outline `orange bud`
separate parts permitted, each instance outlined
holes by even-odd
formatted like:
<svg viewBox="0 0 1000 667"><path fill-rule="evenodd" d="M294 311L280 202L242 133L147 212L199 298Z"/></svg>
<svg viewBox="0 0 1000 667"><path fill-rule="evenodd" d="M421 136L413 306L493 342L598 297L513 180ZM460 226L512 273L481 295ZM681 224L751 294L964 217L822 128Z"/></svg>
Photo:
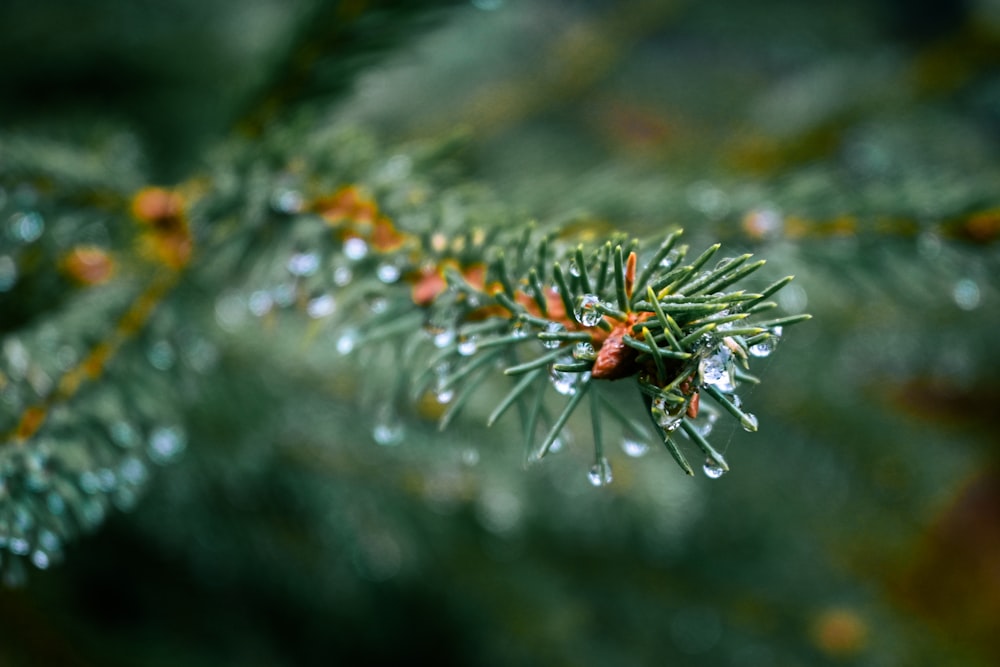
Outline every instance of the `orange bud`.
<svg viewBox="0 0 1000 667"><path fill-rule="evenodd" d="M108 282L114 273L116 267L113 259L107 251L97 246L77 246L65 254L60 263L60 269L67 277L78 284L85 286L93 286Z"/></svg>

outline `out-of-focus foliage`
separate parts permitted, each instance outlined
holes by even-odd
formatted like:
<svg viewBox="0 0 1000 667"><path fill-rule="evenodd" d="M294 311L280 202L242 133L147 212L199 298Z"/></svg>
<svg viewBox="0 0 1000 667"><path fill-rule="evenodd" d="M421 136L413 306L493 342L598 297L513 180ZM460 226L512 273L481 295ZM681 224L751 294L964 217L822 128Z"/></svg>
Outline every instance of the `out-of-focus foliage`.
<svg viewBox="0 0 1000 667"><path fill-rule="evenodd" d="M111 392L166 397L184 410L186 452L154 475L136 507L69 549L63 565L31 576L27 588L0 592L0 662L15 664L370 664L429 656L444 664L989 665L1000 659L994 624L1000 613L1000 478L996 473L1000 200L1000 9L995 2L507 2L478 0L446 14L434 30L406 35L417 15L355 3L260 2L139 5L8 2L0 12L0 167L6 179L47 172L60 187L4 188L0 236L0 288L13 261L46 261L46 248L25 260L33 210L77 245L116 249L118 290L96 297L64 270L3 303L0 331L30 330L46 364L72 365L62 339L84 340L132 298L181 246L129 222L128 202L138 188L167 178L231 193L220 230L252 223L282 188L269 161L324 126L360 125L382 137L341 133L324 168L340 179L342 165L361 164L430 196L436 215L492 215L501 201L509 219L537 217L584 237L619 229L645 237L682 225L695 246L719 241L767 256L772 276L797 275L779 302L785 312L812 312L814 322L790 332L745 403L760 417L760 433L714 434L735 471L718 480L684 478L661 447L611 452L615 483L597 490L588 484L588 424L542 465L521 469L520 433L469 418L442 435L419 409L402 423L406 436L395 447L374 444L391 370L373 361L364 384L343 365L333 337L302 319L261 317L225 277L179 284L115 371L140 380ZM313 18L340 11L359 27L331 75L336 101L305 99L325 87L295 55L297 39L326 34ZM378 66L348 57L396 47ZM306 79L288 93L286 71Z"/></svg>

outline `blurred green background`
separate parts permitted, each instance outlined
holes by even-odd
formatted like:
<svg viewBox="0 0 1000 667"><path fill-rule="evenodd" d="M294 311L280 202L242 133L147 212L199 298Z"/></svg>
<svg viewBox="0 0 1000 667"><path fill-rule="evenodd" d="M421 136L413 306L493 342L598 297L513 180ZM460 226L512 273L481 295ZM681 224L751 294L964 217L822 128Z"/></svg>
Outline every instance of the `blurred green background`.
<svg viewBox="0 0 1000 667"><path fill-rule="evenodd" d="M371 418L325 374L338 372L288 334L243 332L186 409L190 445L181 462L158 470L140 504L68 549L66 562L0 594L0 665L235 665L388 664L427 659L441 665L992 665L1000 663L1000 480L996 466L1000 303L1000 3L995 1L657 2L477 0L467 3L200 1L75 3L7 0L0 10L0 162L21 136L137 152L144 182L174 182L198 173L214 145L234 140L247 146L303 113L365 128L387 143L462 137L464 175L488 185L518 218L562 219L649 235L680 224L694 247L722 240L730 253L747 249L768 259L771 276L797 275L779 305L815 318L791 330L744 402L760 417L760 431L715 434L734 471L719 480L685 478L659 446L638 460L614 450L615 482L597 490L585 482L590 447L585 429L560 454L526 470L510 424L487 431L471 417L441 435L432 424L412 419L403 446L388 449L371 443ZM211 309L218 294L193 291L184 297Z"/></svg>

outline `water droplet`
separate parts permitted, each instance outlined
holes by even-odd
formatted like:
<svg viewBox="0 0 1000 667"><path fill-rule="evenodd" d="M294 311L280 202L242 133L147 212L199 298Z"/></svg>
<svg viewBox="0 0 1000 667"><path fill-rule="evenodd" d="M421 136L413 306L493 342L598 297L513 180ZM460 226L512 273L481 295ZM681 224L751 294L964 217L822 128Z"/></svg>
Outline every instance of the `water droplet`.
<svg viewBox="0 0 1000 667"><path fill-rule="evenodd" d="M53 515L62 515L66 509L66 502L60 494L52 490L46 497L46 506Z"/></svg>
<svg viewBox="0 0 1000 667"><path fill-rule="evenodd" d="M220 353L216 344L206 338L189 333L181 348L181 353L186 364L195 371L202 374L208 373L215 367L220 357Z"/></svg>
<svg viewBox="0 0 1000 667"><path fill-rule="evenodd" d="M373 428L372 435L376 443L385 446L392 446L397 445L403 440L404 432L404 427L395 410L392 406L387 404L379 408L376 417L376 422Z"/></svg>
<svg viewBox="0 0 1000 667"><path fill-rule="evenodd" d="M43 528L38 531L37 538L38 546L49 552L58 552L61 548L61 540L55 533L48 529Z"/></svg>
<svg viewBox="0 0 1000 667"><path fill-rule="evenodd" d="M307 305L307 314L312 318L317 319L329 316L335 311L336 307L335 301L331 294L322 294L310 300Z"/></svg>
<svg viewBox="0 0 1000 667"><path fill-rule="evenodd" d="M439 386L435 391L436 400L441 404L449 404L454 397L455 393L453 389L441 386Z"/></svg>
<svg viewBox="0 0 1000 667"><path fill-rule="evenodd" d="M580 372L563 371L555 369L553 364L549 370L550 380L553 387L559 394L566 396L571 396L576 394L580 386L590 380L591 375L590 371Z"/></svg>
<svg viewBox="0 0 1000 667"><path fill-rule="evenodd" d="M704 461L703 468L704 474L711 479L717 479L724 475L726 471L726 467L721 462L717 461L713 458L709 457Z"/></svg>
<svg viewBox="0 0 1000 667"><path fill-rule="evenodd" d="M296 253L291 256L288 261L286 267L289 273L296 276L303 277L313 275L319 270L320 264L320 259L318 254L309 252L311 253Z"/></svg>
<svg viewBox="0 0 1000 667"><path fill-rule="evenodd" d="M138 434L130 423L122 421L117 421L110 426L109 430L112 441L119 446L127 449L135 446L139 440Z"/></svg>
<svg viewBox="0 0 1000 667"><path fill-rule="evenodd" d="M39 549L34 551L31 555L31 562L36 568L44 570L50 565L50 556L44 551Z"/></svg>
<svg viewBox="0 0 1000 667"><path fill-rule="evenodd" d="M101 468L96 473L98 484L101 491L106 493L112 490L117 484L117 479L115 474L110 468Z"/></svg>
<svg viewBox="0 0 1000 667"><path fill-rule="evenodd" d="M622 449L627 456L634 458L638 458L644 456L649 450L649 445L644 441L633 437L627 436L622 440L621 445Z"/></svg>
<svg viewBox="0 0 1000 667"><path fill-rule="evenodd" d="M97 498L90 498L82 503L80 507L80 520L85 530L92 530L102 523L105 517L106 509L103 503Z"/></svg>
<svg viewBox="0 0 1000 667"><path fill-rule="evenodd" d="M753 413L745 413L743 418L741 420L741 425L745 431L752 432L756 432L758 429L758 418Z"/></svg>
<svg viewBox="0 0 1000 667"><path fill-rule="evenodd" d="M596 487L600 487L610 484L613 480L612 469L610 463L606 457L600 457L588 471L588 479L591 484Z"/></svg>
<svg viewBox="0 0 1000 667"><path fill-rule="evenodd" d="M386 181L398 181L404 179L410 174L412 167L412 159L409 155L400 154L392 156L388 159L379 171L379 178Z"/></svg>
<svg viewBox="0 0 1000 667"><path fill-rule="evenodd" d="M358 341L358 332L353 329L345 329L338 338L336 344L336 351L342 356L351 353L354 349Z"/></svg>
<svg viewBox="0 0 1000 667"><path fill-rule="evenodd" d="M9 219L9 235L15 240L24 243L30 243L38 239L42 235L44 228L44 222L42 216L36 212L23 212L21 213L16 213Z"/></svg>
<svg viewBox="0 0 1000 667"><path fill-rule="evenodd" d="M546 326L545 331L548 333L560 333L566 330L564 325L558 322L549 322ZM557 340L542 340L542 345L547 349L553 349L557 348L561 345L561 341Z"/></svg>
<svg viewBox="0 0 1000 667"><path fill-rule="evenodd" d="M363 259L367 254L369 249L366 241L359 237L352 237L345 240L343 247L344 254L349 260L356 261Z"/></svg>
<svg viewBox="0 0 1000 667"><path fill-rule="evenodd" d="M304 208L304 198L301 192L288 188L280 188L273 193L271 199L271 206L276 212L291 215L301 212Z"/></svg>
<svg viewBox="0 0 1000 667"><path fill-rule="evenodd" d="M377 314L385 312L389 306L389 301L386 297L380 296L375 296L368 299L368 305L371 312Z"/></svg>
<svg viewBox="0 0 1000 667"><path fill-rule="evenodd" d="M401 275L401 269L396 264L386 262L379 265L376 270L376 275L380 281L386 284L391 284L397 282Z"/></svg>
<svg viewBox="0 0 1000 667"><path fill-rule="evenodd" d="M257 317L261 317L270 312L274 304L272 297L269 292L262 290L257 290L252 293L249 298L247 304L249 311Z"/></svg>
<svg viewBox="0 0 1000 667"><path fill-rule="evenodd" d="M30 542L22 536L15 536L9 538L7 545L8 550L15 555L26 555L30 550Z"/></svg>
<svg viewBox="0 0 1000 667"><path fill-rule="evenodd" d="M587 341L581 341L574 346L573 355L574 359L581 360L592 360L596 359L597 354L592 344Z"/></svg>
<svg viewBox="0 0 1000 667"><path fill-rule="evenodd" d="M145 464L139 459L135 457L128 457L122 463L119 469L119 473L123 481L129 484L137 486L142 484L146 481L148 474Z"/></svg>
<svg viewBox="0 0 1000 667"><path fill-rule="evenodd" d="M672 268L679 260L680 256L680 252L676 249L672 249L667 254L660 262L660 267L666 269Z"/></svg>
<svg viewBox="0 0 1000 667"><path fill-rule="evenodd" d="M434 392L437 401L441 404L447 404L454 398L455 392L453 388L448 385L448 381L450 370L448 363L442 363L436 367L435 371L436 377L436 382Z"/></svg>
<svg viewBox="0 0 1000 667"><path fill-rule="evenodd" d="M515 321L511 327L510 334L516 338L526 338L528 334L527 328L523 322L519 321Z"/></svg>
<svg viewBox="0 0 1000 667"><path fill-rule="evenodd" d="M111 501L116 508L122 511L129 511L134 507L138 500L139 496L132 487L123 486L118 488L111 496Z"/></svg>
<svg viewBox="0 0 1000 667"><path fill-rule="evenodd" d="M468 336L466 337L462 337L459 342L457 348L458 353L463 356L471 356L475 354L478 348L478 342L474 336Z"/></svg>
<svg viewBox="0 0 1000 667"><path fill-rule="evenodd" d="M565 429L559 433L550 446L548 450L549 454L557 453L565 449L569 448L572 443L572 438L571 433ZM541 460L536 451L533 460L536 461Z"/></svg>
<svg viewBox="0 0 1000 667"><path fill-rule="evenodd" d="M293 304L296 299L296 289L293 283L285 283L275 286L271 291L272 299L275 304L280 307L287 307Z"/></svg>
<svg viewBox="0 0 1000 667"><path fill-rule="evenodd" d="M18 275L18 268L13 258L7 255L0 255L0 292L10 291L17 281Z"/></svg>
<svg viewBox="0 0 1000 667"><path fill-rule="evenodd" d="M956 282L952 290L952 296L957 306L963 310L970 311L978 307L981 299L981 295L979 286L974 280L966 278Z"/></svg>
<svg viewBox="0 0 1000 667"><path fill-rule="evenodd" d="M84 471L79 475L78 482L80 489L85 493L89 495L96 493L99 489L99 481L97 475L91 471Z"/></svg>
<svg viewBox="0 0 1000 667"><path fill-rule="evenodd" d="M152 366L158 370L165 371L173 367L176 361L176 353L170 342L165 340L161 340L152 344L147 351L147 358Z"/></svg>
<svg viewBox="0 0 1000 667"><path fill-rule="evenodd" d="M152 461L159 464L169 463L178 457L186 447L186 439L182 430L178 426L158 427L151 432L149 438L149 456Z"/></svg>
<svg viewBox="0 0 1000 667"><path fill-rule="evenodd" d="M445 348L455 340L456 334L455 330L451 328L445 328L434 333L432 338L433 344L436 348L441 349Z"/></svg>
<svg viewBox="0 0 1000 667"><path fill-rule="evenodd" d="M697 418L690 421L694 429L703 437L707 437L711 434L720 414L707 406L705 402L701 402Z"/></svg>
<svg viewBox="0 0 1000 667"><path fill-rule="evenodd" d="M750 346L749 351L750 355L759 358L763 358L769 356L776 348L782 337L782 326L774 327L762 341Z"/></svg>
<svg viewBox="0 0 1000 667"><path fill-rule="evenodd" d="M480 459L480 454L477 448L471 447L466 447L461 454L461 460L463 464L470 467L477 465Z"/></svg>
<svg viewBox="0 0 1000 667"><path fill-rule="evenodd" d="M699 374L703 382L714 387L720 391L731 394L735 389L731 359L731 352L723 345L719 345L714 352L701 360L699 364Z"/></svg>
<svg viewBox="0 0 1000 667"><path fill-rule="evenodd" d="M683 418L686 408L686 403L683 402L673 403L668 402L664 396L657 396L652 399L651 406L651 413L655 423L666 432L671 432L678 428Z"/></svg>
<svg viewBox="0 0 1000 667"><path fill-rule="evenodd" d="M581 271L575 259L574 259L569 262L568 270L569 274L574 277L578 277L581 275Z"/></svg>
<svg viewBox="0 0 1000 667"><path fill-rule="evenodd" d="M347 266L336 266L333 271L333 278L334 284L340 287L348 286L353 278L353 272L351 268Z"/></svg>
<svg viewBox="0 0 1000 667"><path fill-rule="evenodd" d="M584 326L589 327L595 326L602 320L603 315L597 307L601 304L601 300L597 295L591 294L583 294L577 301L574 311L574 315L577 321Z"/></svg>
<svg viewBox="0 0 1000 667"><path fill-rule="evenodd" d="M247 305L240 293L232 292L223 293L216 301L215 308L215 318L218 324L225 330L231 332L236 330L245 322Z"/></svg>

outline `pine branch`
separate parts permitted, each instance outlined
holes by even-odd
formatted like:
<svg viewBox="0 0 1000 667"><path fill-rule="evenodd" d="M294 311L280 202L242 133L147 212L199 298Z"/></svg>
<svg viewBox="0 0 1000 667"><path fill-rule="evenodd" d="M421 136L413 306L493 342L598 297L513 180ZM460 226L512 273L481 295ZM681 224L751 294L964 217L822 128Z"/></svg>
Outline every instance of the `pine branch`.
<svg viewBox="0 0 1000 667"><path fill-rule="evenodd" d="M188 330L177 322L207 295L220 328L201 349L224 348L228 330L278 326L286 318L309 323L308 342L354 359L386 359L370 377L379 396L372 438L381 445L402 444L405 401L434 406L442 429L455 422L482 396L500 393L485 422L519 417L528 463L543 458L565 438L577 411L589 409L594 452L587 479L599 486L614 479L604 444L613 427L629 443L660 440L686 473L693 472L678 433L706 458L705 473L716 478L729 467L706 438L718 411L700 405L703 395L752 431L757 419L740 407L737 391L752 360L770 354L788 328L809 316L772 317L769 298L788 283L780 280L758 293L729 289L763 267L745 254L711 263L721 247L714 245L689 261L678 230L648 241L613 233L586 244L544 224L510 224L509 214L485 190L437 173L442 153L434 148L386 155L357 132L323 130L291 142L281 133L249 154L238 147L221 155L208 174L171 189L144 187L128 195L90 203L71 198L52 203L46 224L34 227L29 213L46 203L37 196L30 207L14 202L22 216L14 249L0 258L9 267L4 302L39 304L32 278L49 273L77 286L68 313L89 323L60 327L71 339L56 344L75 351L75 361L58 364L43 333L59 316L45 307L28 317L5 321L0 386L12 411L0 421L0 469L5 497L0 498L0 536L12 558L4 572L17 581L25 557L41 568L59 558L68 539L97 525L110 508L134 504L151 466L173 460L186 446L181 388L211 369L190 346L172 342ZM87 244L73 234L72 222L81 214L112 218L116 232L104 245ZM653 429L637 423L616 405L637 390ZM269 155L267 169L257 154Z"/></svg>

